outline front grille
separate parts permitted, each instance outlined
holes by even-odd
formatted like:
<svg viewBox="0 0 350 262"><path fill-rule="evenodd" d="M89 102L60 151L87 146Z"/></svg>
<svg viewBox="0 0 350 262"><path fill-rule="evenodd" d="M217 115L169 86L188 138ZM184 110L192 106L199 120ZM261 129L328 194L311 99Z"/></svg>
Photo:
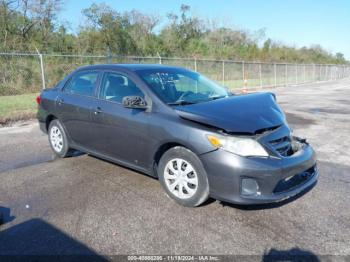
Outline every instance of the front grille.
<svg viewBox="0 0 350 262"><path fill-rule="evenodd" d="M285 157L290 156L294 153L294 151L292 147L291 138L290 136L285 136L275 140L269 141L270 144L278 154Z"/></svg>
<svg viewBox="0 0 350 262"><path fill-rule="evenodd" d="M286 191L291 190L296 187L304 183L314 176L316 172L316 166L314 166L303 172L287 178L280 180L273 191L273 193L282 193Z"/></svg>

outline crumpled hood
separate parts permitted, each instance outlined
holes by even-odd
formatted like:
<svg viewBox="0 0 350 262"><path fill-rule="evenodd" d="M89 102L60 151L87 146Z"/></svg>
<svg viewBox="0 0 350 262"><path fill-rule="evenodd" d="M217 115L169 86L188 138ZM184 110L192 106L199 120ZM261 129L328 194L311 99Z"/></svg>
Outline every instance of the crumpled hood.
<svg viewBox="0 0 350 262"><path fill-rule="evenodd" d="M216 100L190 105L176 107L176 111L182 118L186 119L207 125L213 126L224 130L229 133L244 133L255 134L258 130L276 127L286 123L284 114L275 101L274 95L271 93L254 93L252 94L232 96Z"/></svg>

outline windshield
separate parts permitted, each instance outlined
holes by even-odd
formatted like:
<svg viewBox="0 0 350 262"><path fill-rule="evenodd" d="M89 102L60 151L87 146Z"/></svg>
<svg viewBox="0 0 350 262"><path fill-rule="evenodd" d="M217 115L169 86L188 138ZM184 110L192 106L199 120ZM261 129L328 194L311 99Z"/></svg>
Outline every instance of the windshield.
<svg viewBox="0 0 350 262"><path fill-rule="evenodd" d="M159 98L164 102L170 105L183 105L204 102L229 96L229 92L225 88L201 75L197 73L185 70L177 69L156 69L152 70L143 70L136 72L148 85Z"/></svg>

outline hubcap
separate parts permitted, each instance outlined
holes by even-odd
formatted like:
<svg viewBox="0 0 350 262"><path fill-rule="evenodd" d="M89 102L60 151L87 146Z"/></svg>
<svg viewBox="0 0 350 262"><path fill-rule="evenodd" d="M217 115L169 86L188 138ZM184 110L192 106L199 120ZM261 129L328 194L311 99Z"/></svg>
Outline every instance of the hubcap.
<svg viewBox="0 0 350 262"><path fill-rule="evenodd" d="M170 192L177 197L181 199L186 199L192 197L196 193L198 186L198 177L196 172L192 165L184 159L177 158L169 161L166 166L164 171L164 175L165 183Z"/></svg>
<svg viewBox="0 0 350 262"><path fill-rule="evenodd" d="M62 134L59 128L55 126L53 126L50 131L50 141L55 151L59 153L63 148L63 139Z"/></svg>

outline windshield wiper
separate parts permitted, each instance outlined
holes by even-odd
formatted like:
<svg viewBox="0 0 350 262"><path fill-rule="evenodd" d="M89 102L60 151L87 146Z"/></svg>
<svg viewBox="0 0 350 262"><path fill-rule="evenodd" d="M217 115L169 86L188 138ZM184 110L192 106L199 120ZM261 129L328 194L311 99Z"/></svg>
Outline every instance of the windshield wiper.
<svg viewBox="0 0 350 262"><path fill-rule="evenodd" d="M188 105L204 102L206 102L222 98L228 97L228 95L220 95L222 96L217 96L209 97L209 100L206 99L193 101L181 100L173 102L167 103L169 105Z"/></svg>
<svg viewBox="0 0 350 262"><path fill-rule="evenodd" d="M171 106L172 105L186 105L195 104L195 102L188 101L184 100L180 100L178 101L167 103L167 104Z"/></svg>
<svg viewBox="0 0 350 262"><path fill-rule="evenodd" d="M229 96L226 95L220 95L222 96L217 96L209 97L210 100L214 100L224 98Z"/></svg>

